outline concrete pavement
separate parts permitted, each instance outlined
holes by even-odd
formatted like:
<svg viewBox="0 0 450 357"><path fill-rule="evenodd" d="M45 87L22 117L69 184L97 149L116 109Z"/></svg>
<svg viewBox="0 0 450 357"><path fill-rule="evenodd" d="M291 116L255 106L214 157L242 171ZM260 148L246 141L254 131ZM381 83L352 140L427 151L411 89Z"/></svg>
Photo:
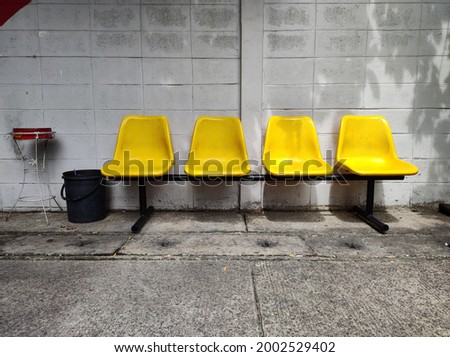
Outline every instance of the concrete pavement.
<svg viewBox="0 0 450 357"><path fill-rule="evenodd" d="M5 214L1 214L0 253L2 293L0 309L2 318L0 336L389 336L450 336L450 288L448 281L450 270L450 218L431 210L394 209L377 215L392 226L387 235L380 235L360 221L350 212L343 211L241 213L233 212L156 212L140 234L134 235L129 231L137 212L113 212L104 221L86 224L70 224L65 214L51 213L48 227L41 213L15 213L8 222L4 222Z"/></svg>

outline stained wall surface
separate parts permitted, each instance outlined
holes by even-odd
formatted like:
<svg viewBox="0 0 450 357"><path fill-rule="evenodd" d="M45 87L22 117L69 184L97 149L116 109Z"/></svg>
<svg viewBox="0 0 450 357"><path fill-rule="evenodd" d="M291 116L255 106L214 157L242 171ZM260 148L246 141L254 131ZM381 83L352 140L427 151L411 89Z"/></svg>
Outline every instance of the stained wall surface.
<svg viewBox="0 0 450 357"><path fill-rule="evenodd" d="M0 28L0 208L8 211L19 193L22 171L22 164L7 133L14 127L52 127L58 135L49 145L48 168L52 191L58 196L64 170L98 168L113 155L116 137L121 119L127 114L166 115L169 120L177 163L174 172L181 172L183 162L187 157L195 119L202 115L241 116L251 159L259 161L267 120L271 115L310 115L314 120L324 158L333 164L340 119L344 114L382 114L389 120L399 156L419 167L419 174L404 181L379 183L376 189L376 203L382 205L404 205L430 203L450 198L449 184L450 164L450 5L448 1L290 0L170 0L34 0ZM214 187L173 184L149 188L149 203L160 209L257 209L261 207L287 209L309 206L345 206L365 202L365 186L356 182L349 186L334 184L283 186L256 185L239 188L238 184ZM117 209L137 209L137 189L132 186L118 185L109 189L110 207ZM262 173L261 164L255 163L253 169Z"/></svg>

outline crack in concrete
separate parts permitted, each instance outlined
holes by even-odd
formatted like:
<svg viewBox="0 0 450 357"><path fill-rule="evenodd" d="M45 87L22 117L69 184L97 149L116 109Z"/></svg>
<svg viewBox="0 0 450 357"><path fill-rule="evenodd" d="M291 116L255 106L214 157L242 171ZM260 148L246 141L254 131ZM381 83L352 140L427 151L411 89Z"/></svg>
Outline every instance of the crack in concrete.
<svg viewBox="0 0 450 357"><path fill-rule="evenodd" d="M120 254L120 252L129 241L133 239L134 236L132 235L130 235L126 241L118 248L116 249L112 255L113 256L117 256L115 255Z"/></svg>
<svg viewBox="0 0 450 357"><path fill-rule="evenodd" d="M297 236L305 245L308 249L309 249L310 253L306 254L306 257L317 257L326 258L330 258L334 259L336 257L333 255L322 255L318 254L314 248L309 244L308 243L306 239L306 236L302 235L297 235Z"/></svg>
<svg viewBox="0 0 450 357"><path fill-rule="evenodd" d="M243 218L245 226L245 232L249 232L248 224L247 220L247 216L244 212L243 217Z"/></svg>
<svg viewBox="0 0 450 357"><path fill-rule="evenodd" d="M264 326L261 309L260 302L256 286L256 275L255 275L253 267L251 267L251 276L253 292L253 296L256 309L257 317L258 328L260 337L265 337L265 333Z"/></svg>

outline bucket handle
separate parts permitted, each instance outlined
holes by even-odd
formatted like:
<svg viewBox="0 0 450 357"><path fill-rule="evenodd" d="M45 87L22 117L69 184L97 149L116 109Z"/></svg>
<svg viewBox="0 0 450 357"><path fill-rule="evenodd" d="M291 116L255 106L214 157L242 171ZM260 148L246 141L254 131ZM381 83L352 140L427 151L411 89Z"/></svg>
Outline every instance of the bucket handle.
<svg viewBox="0 0 450 357"><path fill-rule="evenodd" d="M64 191L66 183L64 182L61 188L61 190L60 195L63 200L68 201L78 201L87 197L93 193L96 190L103 180L103 178L100 178L100 179L94 187L87 193L81 196L74 198L68 198L64 195Z"/></svg>

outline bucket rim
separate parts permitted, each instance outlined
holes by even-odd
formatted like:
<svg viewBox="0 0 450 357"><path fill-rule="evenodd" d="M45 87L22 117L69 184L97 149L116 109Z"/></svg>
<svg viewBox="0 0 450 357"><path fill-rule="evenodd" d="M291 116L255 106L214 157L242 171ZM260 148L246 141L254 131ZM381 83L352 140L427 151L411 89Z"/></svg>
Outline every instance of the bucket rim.
<svg viewBox="0 0 450 357"><path fill-rule="evenodd" d="M101 174L101 170L97 169L82 169L80 170L72 170L64 172L63 171L62 177L63 179L74 180L81 180L96 179L100 179L105 177Z"/></svg>

